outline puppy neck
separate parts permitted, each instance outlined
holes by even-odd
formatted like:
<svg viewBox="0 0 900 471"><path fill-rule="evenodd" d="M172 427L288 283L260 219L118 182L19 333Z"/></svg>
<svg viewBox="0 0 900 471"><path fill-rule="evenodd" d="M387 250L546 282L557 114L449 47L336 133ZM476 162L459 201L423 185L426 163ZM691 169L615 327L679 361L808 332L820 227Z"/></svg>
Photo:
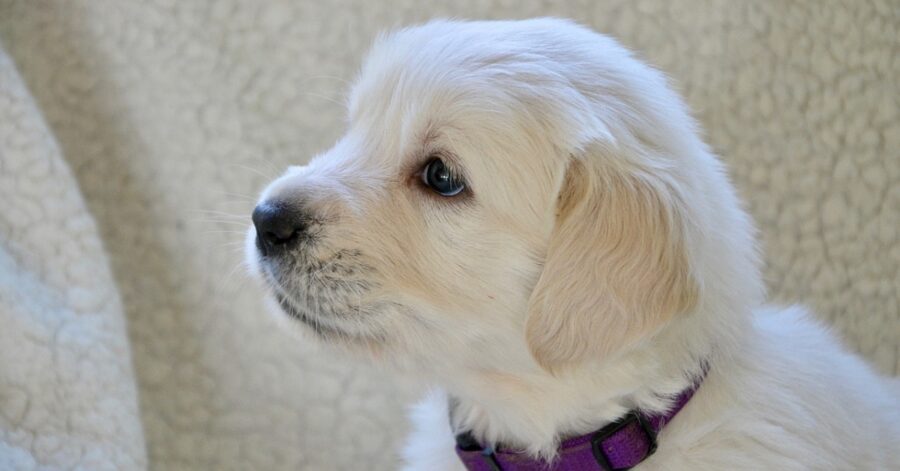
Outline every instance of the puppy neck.
<svg viewBox="0 0 900 471"><path fill-rule="evenodd" d="M706 366L716 369L726 368L747 330L743 315L709 315L696 311L692 316L672 322L663 331L615 357L603 361L589 362L558 372L550 373L534 364L519 371L488 369L464 372L453 376L445 385L451 399L447 401L453 433L469 431L482 443L523 450L535 457L552 459L561 440L596 430L637 408L649 413L667 411L673 397L690 386Z"/></svg>

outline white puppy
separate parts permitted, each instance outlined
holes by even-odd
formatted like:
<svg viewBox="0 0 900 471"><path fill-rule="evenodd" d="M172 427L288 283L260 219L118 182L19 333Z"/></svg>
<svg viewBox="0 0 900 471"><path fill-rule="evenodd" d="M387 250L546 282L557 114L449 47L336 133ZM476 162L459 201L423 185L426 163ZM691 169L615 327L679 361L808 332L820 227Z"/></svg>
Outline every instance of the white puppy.
<svg viewBox="0 0 900 471"><path fill-rule="evenodd" d="M248 240L248 259L286 314L323 341L417 375L440 389L417 408L415 431L405 452L411 470L465 470L455 451L454 434L466 432L479 444L518 453L527 467L546 460L561 470L569 466L559 450L561 441L596 431L632 412L649 416L666 413L679 393L700 384L691 400L658 431L656 452L639 460L641 470L847 470L900 469L900 386L877 375L798 308L766 308L753 229L720 164L701 139L684 106L660 73L638 61L614 41L565 20L542 19L505 22L437 21L380 37L367 59L349 102L349 130L331 150L288 172L264 190Z"/></svg>

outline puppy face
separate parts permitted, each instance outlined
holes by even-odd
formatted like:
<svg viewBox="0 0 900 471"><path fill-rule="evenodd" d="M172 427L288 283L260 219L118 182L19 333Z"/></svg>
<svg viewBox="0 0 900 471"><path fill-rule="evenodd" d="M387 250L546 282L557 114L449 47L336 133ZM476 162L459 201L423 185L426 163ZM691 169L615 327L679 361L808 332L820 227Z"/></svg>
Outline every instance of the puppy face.
<svg viewBox="0 0 900 471"><path fill-rule="evenodd" d="M681 203L684 199L666 124L660 124L642 89L666 86L655 72L638 64L612 41L558 19L520 22L471 23L437 22L382 37L370 54L350 98L348 131L332 149L277 179L262 194L248 239L248 260L270 288L282 311L326 342L427 369L556 367L612 353L651 333L671 317L692 307L697 294L686 247Z"/></svg>

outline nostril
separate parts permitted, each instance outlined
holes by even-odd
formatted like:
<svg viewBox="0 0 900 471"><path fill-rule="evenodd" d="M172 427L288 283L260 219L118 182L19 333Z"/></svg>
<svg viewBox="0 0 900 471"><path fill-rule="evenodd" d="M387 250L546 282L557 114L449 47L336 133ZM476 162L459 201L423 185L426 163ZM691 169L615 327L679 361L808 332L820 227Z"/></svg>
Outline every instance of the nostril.
<svg viewBox="0 0 900 471"><path fill-rule="evenodd" d="M275 243L285 243L296 237L300 229L287 225L279 225L264 232L264 237Z"/></svg>
<svg viewBox="0 0 900 471"><path fill-rule="evenodd" d="M297 240L307 227L301 213L284 204L264 202L255 208L252 215L252 220L257 232L257 246L264 255L278 247L282 247Z"/></svg>

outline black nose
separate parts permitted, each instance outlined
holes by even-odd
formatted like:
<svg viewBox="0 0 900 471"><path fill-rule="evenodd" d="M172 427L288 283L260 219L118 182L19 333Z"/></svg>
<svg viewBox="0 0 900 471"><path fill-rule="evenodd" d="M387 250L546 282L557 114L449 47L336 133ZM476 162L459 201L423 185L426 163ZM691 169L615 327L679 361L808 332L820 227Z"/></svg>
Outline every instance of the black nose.
<svg viewBox="0 0 900 471"><path fill-rule="evenodd" d="M257 235L256 244L263 255L269 255L280 249L285 249L293 245L305 235L308 219L303 212L286 204L277 202L264 202L256 206L252 214L252 220L256 229Z"/></svg>

